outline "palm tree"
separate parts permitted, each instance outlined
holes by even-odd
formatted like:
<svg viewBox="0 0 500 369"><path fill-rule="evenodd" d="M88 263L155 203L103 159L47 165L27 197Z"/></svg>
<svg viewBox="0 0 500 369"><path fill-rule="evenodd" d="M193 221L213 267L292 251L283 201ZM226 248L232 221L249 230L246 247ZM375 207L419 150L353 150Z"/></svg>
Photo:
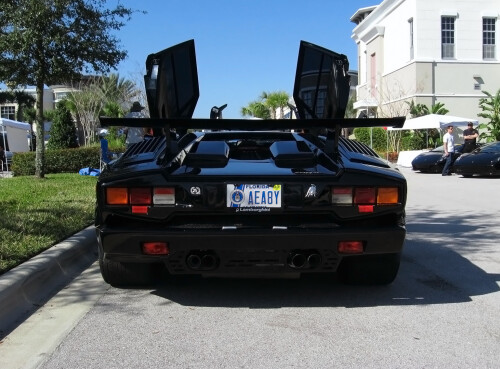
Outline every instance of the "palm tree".
<svg viewBox="0 0 500 369"><path fill-rule="evenodd" d="M102 76L100 80L97 84L99 90L107 102L117 103L121 105L125 108L130 106L132 101L136 99L139 94L139 92L134 82L122 78L117 74L112 73L108 76Z"/></svg>
<svg viewBox="0 0 500 369"><path fill-rule="evenodd" d="M261 101L251 101L246 107L242 107L240 112L242 116L247 117L245 116L249 116L264 119L270 119L270 113L268 107Z"/></svg>
<svg viewBox="0 0 500 369"><path fill-rule="evenodd" d="M478 114L478 116L489 120L489 123L480 124L479 127L481 129L485 129L488 131L480 133L480 138L489 141L494 141L492 140L500 141L500 89L493 95L486 91L481 91L488 97L481 98L479 101L479 106L483 112Z"/></svg>
<svg viewBox="0 0 500 369"><path fill-rule="evenodd" d="M431 107L430 114L436 114L445 115L450 111L444 107L444 103L439 102Z"/></svg>
<svg viewBox="0 0 500 369"><path fill-rule="evenodd" d="M251 102L245 107L241 108L241 114L244 116L251 116L264 119L276 119L276 113L279 108L280 112L280 117L283 117L284 113L284 108L288 105L289 97L288 93L281 91L269 93L264 91L260 96L259 99Z"/></svg>

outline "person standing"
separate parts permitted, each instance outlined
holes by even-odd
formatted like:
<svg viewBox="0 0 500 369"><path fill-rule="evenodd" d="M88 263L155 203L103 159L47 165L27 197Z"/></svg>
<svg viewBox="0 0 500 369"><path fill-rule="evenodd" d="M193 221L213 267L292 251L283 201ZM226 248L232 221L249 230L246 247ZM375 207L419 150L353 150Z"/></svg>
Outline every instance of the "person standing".
<svg viewBox="0 0 500 369"><path fill-rule="evenodd" d="M0 171L3 172L4 164L5 162L6 164L6 157L5 152L3 146L0 145Z"/></svg>
<svg viewBox="0 0 500 369"><path fill-rule="evenodd" d="M127 148L131 145L135 143L140 142L144 139L144 129L141 127L127 127L125 132L126 134L126 146ZM125 118L144 118L146 117L143 111L144 107L140 103L136 101L131 105L130 112L125 115Z"/></svg>
<svg viewBox="0 0 500 369"><path fill-rule="evenodd" d="M473 123L469 121L467 129L463 131L464 145L463 153L469 153L473 151L476 147L476 139L477 139L479 135L477 130L473 128Z"/></svg>
<svg viewBox="0 0 500 369"><path fill-rule="evenodd" d="M453 126L448 126L447 129L447 133L444 134L443 139L444 151L446 159L446 160L445 164L443 168L442 175L445 176L451 175L451 166L452 164L454 151L455 147L454 148Z"/></svg>

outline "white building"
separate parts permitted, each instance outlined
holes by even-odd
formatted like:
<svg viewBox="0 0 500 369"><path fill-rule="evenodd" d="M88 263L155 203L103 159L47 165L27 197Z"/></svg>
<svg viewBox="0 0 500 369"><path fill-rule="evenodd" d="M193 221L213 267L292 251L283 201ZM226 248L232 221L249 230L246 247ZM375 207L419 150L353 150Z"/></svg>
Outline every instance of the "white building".
<svg viewBox="0 0 500 369"><path fill-rule="evenodd" d="M384 0L379 5L360 9L351 17L351 21L357 24L351 36L358 46L358 65L359 81L357 89L357 101L354 106L360 111L366 110L370 116L407 116L409 109L408 102L413 100L416 104L424 104L429 107L442 102L451 115L478 119L477 114L481 111L478 105L480 98L485 97L482 90L495 94L500 88L500 67L496 37L496 30L500 9L500 2L496 0Z"/></svg>

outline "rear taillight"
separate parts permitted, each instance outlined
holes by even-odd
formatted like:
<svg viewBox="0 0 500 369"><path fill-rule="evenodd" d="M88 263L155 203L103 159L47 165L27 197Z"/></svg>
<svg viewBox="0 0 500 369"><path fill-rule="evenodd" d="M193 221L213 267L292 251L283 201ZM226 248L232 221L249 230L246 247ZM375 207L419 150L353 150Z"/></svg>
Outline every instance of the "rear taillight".
<svg viewBox="0 0 500 369"><path fill-rule="evenodd" d="M171 205L175 204L175 189L173 188L154 188L153 203L159 205Z"/></svg>
<svg viewBox="0 0 500 369"><path fill-rule="evenodd" d="M360 212L372 212L374 207L378 205L395 205L400 203L399 198L399 191L398 187L332 187L331 192L331 203L336 205L357 206Z"/></svg>
<svg viewBox="0 0 500 369"><path fill-rule="evenodd" d="M106 203L110 205L128 205L128 189L126 188L106 188Z"/></svg>
<svg viewBox="0 0 500 369"><path fill-rule="evenodd" d="M105 192L106 200L106 204L111 205L131 206L132 213L140 213L147 214L149 207L153 205L175 205L175 188L171 187L156 187L152 188L148 187L135 187L131 188L121 187L108 187Z"/></svg>
<svg viewBox="0 0 500 369"><path fill-rule="evenodd" d="M376 200L376 188L372 187L358 187L360 188L355 188L354 193L354 204L375 204Z"/></svg>
<svg viewBox="0 0 500 369"><path fill-rule="evenodd" d="M129 189L130 195L130 204L133 205L150 205L152 202L151 188L131 188Z"/></svg>

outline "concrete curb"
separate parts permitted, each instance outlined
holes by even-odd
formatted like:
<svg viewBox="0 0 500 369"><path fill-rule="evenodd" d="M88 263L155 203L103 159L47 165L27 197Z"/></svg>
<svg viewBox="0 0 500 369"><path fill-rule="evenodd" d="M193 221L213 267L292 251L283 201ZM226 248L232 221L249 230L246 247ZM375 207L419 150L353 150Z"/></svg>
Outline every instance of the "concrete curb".
<svg viewBox="0 0 500 369"><path fill-rule="evenodd" d="M90 226L15 268L0 276L0 338L4 337L34 311L62 288L77 275L83 271L97 259L97 241L94 226Z"/></svg>

